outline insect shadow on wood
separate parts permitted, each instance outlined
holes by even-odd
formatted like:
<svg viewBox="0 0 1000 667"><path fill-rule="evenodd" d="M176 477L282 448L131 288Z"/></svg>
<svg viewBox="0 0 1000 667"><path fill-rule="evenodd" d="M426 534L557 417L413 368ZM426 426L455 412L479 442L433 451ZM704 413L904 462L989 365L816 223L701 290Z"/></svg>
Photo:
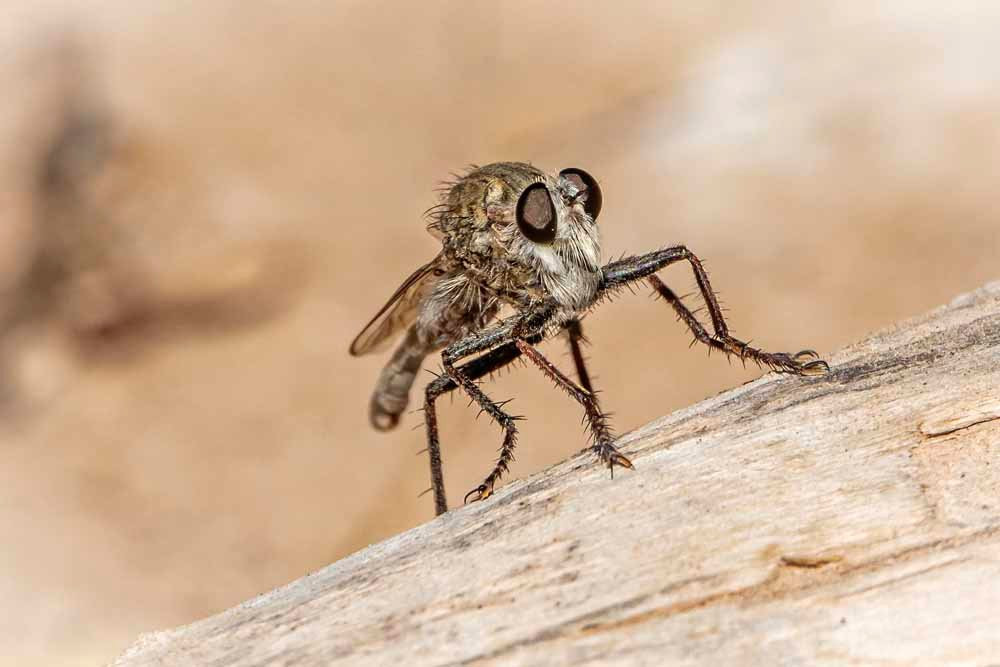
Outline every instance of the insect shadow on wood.
<svg viewBox="0 0 1000 667"><path fill-rule="evenodd" d="M402 339L378 378L369 406L372 426L383 431L394 428L408 404L410 390L426 356L441 350L442 371L425 388L423 408L436 513L447 512L435 401L443 394L460 389L505 431L499 457L482 483L465 496L465 501L487 499L511 463L516 443L518 419L484 392L477 380L519 359L526 359L582 406L592 440L590 449L613 473L614 467L633 468L631 461L616 448L606 415L601 409L580 349L583 336L580 320L588 311L623 288L645 280L691 330L695 340L728 355L783 373L819 376L830 369L811 349L794 354L765 352L731 336L720 305L700 259L682 244L602 265L598 220L603 202L599 183L582 169L568 168L552 176L526 163L504 162L474 168L443 188L441 203L431 209L428 229L442 244L438 256L412 273L353 341L349 352L356 356L379 351L402 334ZM688 262L709 314L711 333L655 272L677 262ZM538 342L565 332L578 378L570 379L536 349ZM509 307L513 315L498 317L502 307Z"/></svg>

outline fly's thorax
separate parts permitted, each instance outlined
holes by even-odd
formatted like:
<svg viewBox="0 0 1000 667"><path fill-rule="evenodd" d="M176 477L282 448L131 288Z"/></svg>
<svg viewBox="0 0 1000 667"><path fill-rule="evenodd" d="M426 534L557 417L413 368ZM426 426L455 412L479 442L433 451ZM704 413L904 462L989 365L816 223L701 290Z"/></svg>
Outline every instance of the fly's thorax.
<svg viewBox="0 0 1000 667"><path fill-rule="evenodd" d="M422 305L415 327L421 340L430 348L437 349L485 327L496 315L500 307L500 300L493 291L484 287L464 271L457 271L441 277Z"/></svg>

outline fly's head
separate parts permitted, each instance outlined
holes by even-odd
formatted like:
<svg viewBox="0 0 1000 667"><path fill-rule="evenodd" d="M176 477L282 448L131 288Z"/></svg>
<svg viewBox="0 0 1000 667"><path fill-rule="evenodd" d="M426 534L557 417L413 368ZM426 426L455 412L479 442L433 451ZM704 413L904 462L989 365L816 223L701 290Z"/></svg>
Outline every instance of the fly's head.
<svg viewBox="0 0 1000 667"><path fill-rule="evenodd" d="M470 268L500 277L505 290L523 290L524 294L550 296L568 310L580 311L592 304L600 282L601 251L599 231L596 220L602 205L601 191L595 179L581 169L568 168L552 176L526 163L497 163L474 169L451 186L442 204L442 212L430 227L442 237L446 246Z"/></svg>

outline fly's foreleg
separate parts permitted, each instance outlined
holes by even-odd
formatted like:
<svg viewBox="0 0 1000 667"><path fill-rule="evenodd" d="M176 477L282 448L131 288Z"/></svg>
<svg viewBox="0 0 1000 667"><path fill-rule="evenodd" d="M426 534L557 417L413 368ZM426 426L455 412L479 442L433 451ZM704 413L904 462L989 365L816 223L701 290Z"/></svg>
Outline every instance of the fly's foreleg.
<svg viewBox="0 0 1000 667"><path fill-rule="evenodd" d="M607 292L642 279L647 280L658 294L673 307L678 316L691 330L697 341L744 361L749 360L776 371L801 375L820 375L829 371L828 363L820 359L814 350L804 350L794 354L768 352L755 348L731 335L716 295L710 283L707 273L698 257L684 246L675 246L640 256L625 258L604 267L602 291ZM679 261L686 261L691 266L700 292L704 300L712 323L713 333L709 334L691 311L683 303L680 298L655 275L657 271Z"/></svg>

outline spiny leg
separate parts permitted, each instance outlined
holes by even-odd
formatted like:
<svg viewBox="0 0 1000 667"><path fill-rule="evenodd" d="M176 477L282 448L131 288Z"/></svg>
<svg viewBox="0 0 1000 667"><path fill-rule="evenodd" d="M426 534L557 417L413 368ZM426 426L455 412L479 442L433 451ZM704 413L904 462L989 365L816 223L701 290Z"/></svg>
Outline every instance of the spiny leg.
<svg viewBox="0 0 1000 667"><path fill-rule="evenodd" d="M679 297L656 276L652 275L646 279L662 298L667 301L692 332L696 340L728 355L733 355L744 361L749 359L760 365L768 367L778 372L792 373L804 375L821 374L829 370L825 361L819 360L815 350L804 350L794 355L783 353L771 353L751 347L746 343L729 335L725 328L721 334L717 330L714 336L708 333L690 310L683 303Z"/></svg>
<svg viewBox="0 0 1000 667"><path fill-rule="evenodd" d="M459 360L493 348L497 350L506 349L506 344L512 343L514 327L522 331L522 336L537 341L550 311L540 308L526 317L502 322L490 329L473 334L446 347L441 356L445 376L466 392L490 417L504 428L505 436L497 463L481 485L465 497L477 494L477 500L491 496L495 484L509 467L516 439L515 418L502 410L500 405L490 400L478 386L473 378L455 365ZM432 484L435 491L435 506L438 514L448 511L445 499L436 414L433 403L444 389L446 383L432 391L429 384L425 400L425 420L427 424L428 450L431 463ZM497 355L512 354L507 351ZM489 371L484 369L481 375Z"/></svg>
<svg viewBox="0 0 1000 667"><path fill-rule="evenodd" d="M607 422L607 418L601 410L592 391L580 387L560 371L528 342L519 339L514 342L520 351L560 388L564 390L582 405L585 411L594 440L592 450L612 471L616 464L630 469L634 467L629 459L618 451L613 444L614 439Z"/></svg>
<svg viewBox="0 0 1000 667"><path fill-rule="evenodd" d="M468 502L470 497L474 496L473 500L483 500L492 495L496 483L509 468L509 464L513 459L513 453L516 443L517 430L515 417L503 411L500 404L493 401L480 389L476 383L462 372L449 357L446 353L443 357L444 368L448 374L492 419L504 429L505 433L497 461L493 469L480 485L468 493L464 498L464 502Z"/></svg>
<svg viewBox="0 0 1000 667"><path fill-rule="evenodd" d="M700 260L684 246L677 246L636 257L625 258L604 266L602 291L614 290L634 281L646 278L661 296L673 306L678 315L687 325L700 342L738 357L742 360L748 359L779 372L792 373L802 375L819 375L829 371L829 367L813 350L805 350L793 355L785 353L769 353L751 347L746 343L731 336L715 294ZM677 261L686 261L691 265L697 284L706 304L715 334L710 336L694 315L681 301L654 273Z"/></svg>
<svg viewBox="0 0 1000 667"><path fill-rule="evenodd" d="M429 457L431 483L434 494L435 508L435 515L441 515L447 511L447 503L444 484L442 463L437 422L436 409L434 403L436 399L442 392L436 386L439 382L436 380L425 387L424 419L427 439L427 449Z"/></svg>
<svg viewBox="0 0 1000 667"><path fill-rule="evenodd" d="M426 386L424 408L432 488L434 493L436 515L440 515L447 511L447 504L444 485L442 462L440 449L435 401L438 397L457 388L456 382L449 376L442 374ZM474 381L509 364L520 357L521 353L513 343L507 343L461 366L459 370Z"/></svg>
<svg viewBox="0 0 1000 667"><path fill-rule="evenodd" d="M568 337L572 355L581 387L596 398L588 371L585 364L585 359L583 355L581 343L586 342L579 320L572 320L567 325Z"/></svg>
<svg viewBox="0 0 1000 667"><path fill-rule="evenodd" d="M573 319L566 325L571 352L579 381L580 385L590 397L596 412L603 414L600 410L597 393L593 387L590 375L587 369L581 343L586 343L587 340L582 331L582 326L579 320ZM612 453L606 449L596 452L602 461L609 461L614 453L628 460L616 451ZM627 467L631 467L630 461ZM613 475L613 466L611 468Z"/></svg>

